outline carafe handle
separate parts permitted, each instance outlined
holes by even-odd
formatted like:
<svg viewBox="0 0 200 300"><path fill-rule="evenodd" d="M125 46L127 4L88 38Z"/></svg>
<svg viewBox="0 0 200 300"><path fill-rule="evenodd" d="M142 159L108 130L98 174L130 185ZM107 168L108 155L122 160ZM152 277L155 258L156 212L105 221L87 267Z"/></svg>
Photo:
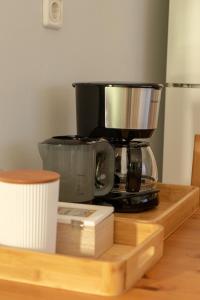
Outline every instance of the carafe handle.
<svg viewBox="0 0 200 300"><path fill-rule="evenodd" d="M142 152L140 147L131 147L129 143L127 151L127 159L128 157L127 166L127 176L126 191L129 192L139 192L141 187L142 166Z"/></svg>
<svg viewBox="0 0 200 300"><path fill-rule="evenodd" d="M111 145L107 141L103 140L100 140L95 143L96 157L96 163L95 184L95 196L102 196L108 194L111 190L113 186L114 182L114 151Z"/></svg>

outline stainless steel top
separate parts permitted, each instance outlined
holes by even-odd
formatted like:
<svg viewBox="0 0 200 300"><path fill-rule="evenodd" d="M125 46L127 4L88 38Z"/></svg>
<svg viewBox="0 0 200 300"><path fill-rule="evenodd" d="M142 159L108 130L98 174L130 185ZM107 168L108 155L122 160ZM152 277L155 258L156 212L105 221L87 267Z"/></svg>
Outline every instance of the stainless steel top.
<svg viewBox="0 0 200 300"><path fill-rule="evenodd" d="M156 129L157 127L160 99L162 86L158 89L151 87L121 87L105 86L105 128L126 129Z"/></svg>

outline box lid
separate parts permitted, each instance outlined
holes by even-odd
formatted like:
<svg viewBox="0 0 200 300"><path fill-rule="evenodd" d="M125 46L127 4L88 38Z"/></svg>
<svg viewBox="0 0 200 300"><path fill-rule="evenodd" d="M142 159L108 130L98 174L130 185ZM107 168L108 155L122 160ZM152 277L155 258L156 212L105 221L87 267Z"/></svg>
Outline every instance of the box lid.
<svg viewBox="0 0 200 300"><path fill-rule="evenodd" d="M70 203L62 202L58 202L58 213L57 220L58 218L58 223L63 223L70 224L74 222L79 222L84 226L95 226L106 218L113 213L114 209L113 207L107 206L90 205L86 204Z"/></svg>

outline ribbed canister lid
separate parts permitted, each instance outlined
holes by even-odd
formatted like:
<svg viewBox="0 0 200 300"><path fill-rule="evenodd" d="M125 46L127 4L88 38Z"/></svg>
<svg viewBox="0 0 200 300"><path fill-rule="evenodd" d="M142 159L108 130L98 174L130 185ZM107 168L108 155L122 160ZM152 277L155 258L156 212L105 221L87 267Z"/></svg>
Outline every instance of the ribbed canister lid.
<svg viewBox="0 0 200 300"><path fill-rule="evenodd" d="M53 182L59 180L60 176L58 173L50 171L42 170L35 170L25 169L21 170L22 169L18 170L0 171L0 182L12 183L15 184L36 184Z"/></svg>

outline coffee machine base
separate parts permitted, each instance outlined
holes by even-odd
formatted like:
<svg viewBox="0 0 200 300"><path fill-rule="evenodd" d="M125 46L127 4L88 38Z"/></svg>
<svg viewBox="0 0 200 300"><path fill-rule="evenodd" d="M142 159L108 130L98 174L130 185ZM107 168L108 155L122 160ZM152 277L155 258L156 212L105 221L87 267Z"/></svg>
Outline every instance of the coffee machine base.
<svg viewBox="0 0 200 300"><path fill-rule="evenodd" d="M106 196L102 197L97 197L93 200L93 204L100 205L113 206L115 210L115 212L124 213L137 213L146 211L155 208L159 203L159 190L149 190L151 191L147 191L136 193L111 193Z"/></svg>

